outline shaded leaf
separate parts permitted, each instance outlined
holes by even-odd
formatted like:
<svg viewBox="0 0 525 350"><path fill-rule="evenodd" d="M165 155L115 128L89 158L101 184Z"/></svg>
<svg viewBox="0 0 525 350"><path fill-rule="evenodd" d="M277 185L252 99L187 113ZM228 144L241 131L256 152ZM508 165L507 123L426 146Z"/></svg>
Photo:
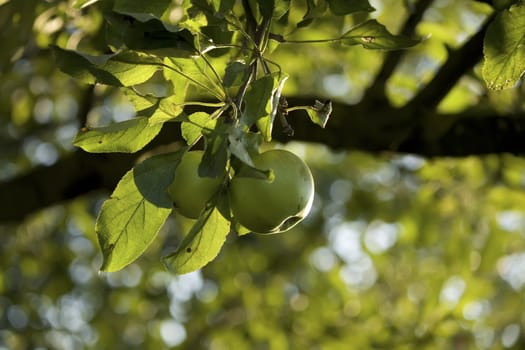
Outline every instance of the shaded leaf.
<svg viewBox="0 0 525 350"><path fill-rule="evenodd" d="M229 157L228 142L226 127L222 124L217 123L214 130L204 132L205 140L205 148L202 161L199 166L198 172L200 177L211 177L215 178L224 176L224 174Z"/></svg>
<svg viewBox="0 0 525 350"><path fill-rule="evenodd" d="M229 145L229 149L232 154L244 163L253 167L255 167L253 162L249 153L249 149L250 147L246 145L246 138L244 137L245 133L239 128L230 128L228 136Z"/></svg>
<svg viewBox="0 0 525 350"><path fill-rule="evenodd" d="M168 269L178 274L182 274L191 272L201 268L215 258L219 253L223 245L230 230L230 222L222 216L218 209L213 207L205 211L194 225L177 250L173 253L163 258L163 262Z"/></svg>
<svg viewBox="0 0 525 350"><path fill-rule="evenodd" d="M74 145L79 147L88 152L97 153L117 152L132 153L141 149L153 139L158 134L162 127L162 124L150 125L147 117L139 117L128 120L112 124L104 127L100 127L89 129L80 132L74 139Z"/></svg>
<svg viewBox="0 0 525 350"><path fill-rule="evenodd" d="M154 18L160 19L165 11L168 9L171 4L171 0L152 0L146 1L124 0L115 0L113 8L114 11L123 14L129 15L139 20L144 22Z"/></svg>
<svg viewBox="0 0 525 350"><path fill-rule="evenodd" d="M154 54L161 57L169 56L178 57L187 57L195 53L194 41L194 37L191 32L178 26L169 25L150 14L132 14L135 16L124 15L113 12L105 13L106 20L109 24L107 34L107 40L110 45L117 48L125 47L132 50Z"/></svg>
<svg viewBox="0 0 525 350"><path fill-rule="evenodd" d="M368 0L327 0L329 7L331 11L334 15L345 15L357 12L371 12L375 10L370 4Z"/></svg>
<svg viewBox="0 0 525 350"><path fill-rule="evenodd" d="M102 271L118 271L135 260L141 255L154 239L172 210L172 204L166 189L173 180L175 169L183 153L181 150L177 152L165 154L152 157L139 164L125 174L118 184L110 198L104 202L96 223L96 230L103 255Z"/></svg>
<svg viewBox="0 0 525 350"><path fill-rule="evenodd" d="M488 87L494 90L499 90L511 87L515 85L525 72L525 4L520 2L499 13L489 26L486 33L484 41L484 54L485 58L482 71L483 77Z"/></svg>
<svg viewBox="0 0 525 350"><path fill-rule="evenodd" d="M285 81L287 80L288 76L280 74L278 75L274 75L274 85L271 93L271 97L268 102L267 106L268 114L257 120L256 124L258 128L261 132L266 142L270 142L272 138L272 130L274 121L278 111L279 103L281 92L284 86Z"/></svg>
<svg viewBox="0 0 525 350"><path fill-rule="evenodd" d="M276 74L264 76L253 83L250 90L245 94L245 109L242 117L241 122L249 127L255 123L267 142L271 141L271 135L273 123L276 116L282 89L287 78L284 74Z"/></svg>
<svg viewBox="0 0 525 350"><path fill-rule="evenodd" d="M324 128L331 114L332 110L332 104L330 100L324 103L316 100L314 106L306 109L306 111L312 122Z"/></svg>
<svg viewBox="0 0 525 350"><path fill-rule="evenodd" d="M223 80L224 85L227 87L237 86L241 86L247 74L247 68L246 64L238 61L233 61L235 62L230 62L227 66L225 70L225 74Z"/></svg>
<svg viewBox="0 0 525 350"><path fill-rule="evenodd" d="M269 105L270 101L271 101L272 91L275 84L275 80L273 76L268 75L259 79L252 83L250 88L245 95L245 109L241 121L244 125L251 126L259 119L267 115L271 112Z"/></svg>
<svg viewBox="0 0 525 350"><path fill-rule="evenodd" d="M307 0L307 10L302 20L297 25L297 27L305 27L309 25L314 19L323 16L326 11L328 6L326 0L314 1L316 0Z"/></svg>
<svg viewBox="0 0 525 350"><path fill-rule="evenodd" d="M394 35L389 32L386 27L375 20L368 20L354 27L342 35L341 38L342 43L346 45L361 45L368 49L384 49L388 50L408 48L417 44L421 41L400 35Z"/></svg>

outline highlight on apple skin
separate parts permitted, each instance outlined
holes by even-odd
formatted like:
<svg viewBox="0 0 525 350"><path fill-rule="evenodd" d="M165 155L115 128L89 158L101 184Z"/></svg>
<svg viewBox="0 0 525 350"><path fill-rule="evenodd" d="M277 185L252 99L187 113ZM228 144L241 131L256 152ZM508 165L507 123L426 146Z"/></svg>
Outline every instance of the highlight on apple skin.
<svg viewBox="0 0 525 350"><path fill-rule="evenodd" d="M271 179L266 179L244 176L242 169L233 178L230 183L229 192L230 207L235 220L247 229L256 233L270 234L284 232L295 226L307 216L312 206L314 195L314 181L310 169L303 160L293 153L286 150L278 149L264 152L253 157L253 161L257 169L264 170L271 170L272 174Z"/></svg>

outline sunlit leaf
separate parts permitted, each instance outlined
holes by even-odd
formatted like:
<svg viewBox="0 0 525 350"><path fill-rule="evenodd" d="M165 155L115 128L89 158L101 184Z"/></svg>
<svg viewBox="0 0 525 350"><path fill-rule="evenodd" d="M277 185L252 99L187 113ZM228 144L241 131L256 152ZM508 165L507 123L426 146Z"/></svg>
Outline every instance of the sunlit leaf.
<svg viewBox="0 0 525 350"><path fill-rule="evenodd" d="M159 99L156 105L149 110L153 113L149 114L149 123L150 125L162 123L169 121L178 120L183 114L183 107L184 95L180 95L177 93L165 98ZM185 94L185 90L183 93Z"/></svg>
<svg viewBox="0 0 525 350"><path fill-rule="evenodd" d="M74 145L79 147L88 152L97 153L117 152L132 153L141 149L153 139L158 134L162 127L162 124L149 125L147 117L139 117L121 122L111 124L107 126L81 130L74 140Z"/></svg>
<svg viewBox="0 0 525 350"><path fill-rule="evenodd" d="M157 58L147 55L130 51L124 51L113 56L104 63L97 66L98 69L109 74L114 77L124 86L130 86L142 83L151 78L154 73L159 70L161 61ZM99 82L104 83L104 80Z"/></svg>
<svg viewBox="0 0 525 350"><path fill-rule="evenodd" d="M166 65L164 72L167 79L177 82L181 80L185 80L191 84L197 87L202 91L206 93L211 93L217 96L223 96L224 93L221 88L221 83L214 74L212 70L201 56L193 56L191 57L174 57L166 58L164 61Z"/></svg>
<svg viewBox="0 0 525 350"><path fill-rule="evenodd" d="M188 145L194 144L202 135L202 131L210 120L210 114L203 112L197 112L192 114L187 117L187 121L181 122L181 132L183 137L186 141Z"/></svg>
<svg viewBox="0 0 525 350"><path fill-rule="evenodd" d="M523 75L525 72L525 4L520 2L499 13L488 28L485 36L484 45L484 54L485 58L482 71L483 77L490 89L497 90L513 87Z"/></svg>
<svg viewBox="0 0 525 350"><path fill-rule="evenodd" d="M177 250L172 254L162 259L167 268L177 274L182 274L194 271L203 267L216 257L224 244L226 237L230 231L230 222L222 216L218 209L213 207L205 211L194 225Z"/></svg>
<svg viewBox="0 0 525 350"><path fill-rule="evenodd" d="M167 186L172 182L176 166L180 160L182 151L152 157L137 165L122 178L110 198L104 202L96 223L96 230L104 259L101 270L110 272L119 270L132 262L141 255L154 239L172 210L172 203L166 191Z"/></svg>
<svg viewBox="0 0 525 350"><path fill-rule="evenodd" d="M341 38L342 43L346 45L361 45L368 49L383 49L388 50L401 49L411 47L419 43L421 41L400 35L394 35L389 32L386 27L375 20L368 20L352 28L342 35Z"/></svg>
<svg viewBox="0 0 525 350"><path fill-rule="evenodd" d="M130 86L139 84L148 80L156 71L160 69L161 60L151 56L131 51L126 51L114 54L96 56L80 53L76 51L68 50L63 49L57 46L52 47L56 60L57 64L61 70L82 82L90 84L98 83L117 86Z"/></svg>

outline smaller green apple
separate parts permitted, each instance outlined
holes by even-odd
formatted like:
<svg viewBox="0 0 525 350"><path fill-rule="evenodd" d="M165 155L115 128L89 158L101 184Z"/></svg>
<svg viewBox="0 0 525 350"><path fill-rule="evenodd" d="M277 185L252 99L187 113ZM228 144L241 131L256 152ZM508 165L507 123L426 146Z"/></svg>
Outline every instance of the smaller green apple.
<svg viewBox="0 0 525 350"><path fill-rule="evenodd" d="M276 233L283 232L291 228L304 219L311 209L314 196L314 182L310 170L304 161L293 153L285 150L272 150L253 156L253 161L257 169L272 171L271 179L265 179L243 176L243 169L231 180L229 190L230 205L233 216L236 221L250 231L258 233Z"/></svg>
<svg viewBox="0 0 525 350"><path fill-rule="evenodd" d="M175 171L174 180L168 188L168 192L175 206L181 214L189 218L196 219L206 204L217 191L222 183L222 178L199 177L198 172L198 168L203 156L203 151L192 151L184 154Z"/></svg>

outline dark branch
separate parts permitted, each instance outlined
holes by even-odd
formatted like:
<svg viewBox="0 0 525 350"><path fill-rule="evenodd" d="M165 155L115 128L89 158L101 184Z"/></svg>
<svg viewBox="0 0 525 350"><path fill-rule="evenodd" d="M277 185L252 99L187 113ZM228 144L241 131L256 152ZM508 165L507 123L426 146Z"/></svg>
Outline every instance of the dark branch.
<svg viewBox="0 0 525 350"><path fill-rule="evenodd" d="M365 99L370 98L374 100L380 100L387 101L385 93L385 86L388 79L390 78L406 52L405 50L394 50L388 52L386 55L380 70L375 79L375 80L367 90L365 94ZM410 37L414 36L416 26L421 20L426 9L431 5L434 0L418 0L405 22L399 34Z"/></svg>
<svg viewBox="0 0 525 350"><path fill-rule="evenodd" d="M360 110L358 106L350 106L334 103L334 113L326 128L322 129L310 122L305 112L291 112L289 120L296 134L291 138L281 133L279 129L274 130L275 139L282 142L287 142L292 140L321 143L335 149L358 150L370 152L397 151L417 154L423 156L455 156L478 155L493 153L504 153L525 154L525 113L520 115L500 116L493 112L482 115L476 110L453 115L440 114L425 116L406 115L408 109L396 109ZM141 154L90 154L79 150L49 167L37 167L29 173L0 184L0 197L7 203L0 212L0 222L17 221L36 210L98 190L112 191L121 177L133 166ZM149 150L155 147L168 144L180 139L180 128L178 123L166 123L160 135L151 143ZM422 125L416 130L378 124L374 120L384 120L385 116L394 120L408 120L419 117ZM293 104L306 105L313 100L289 99Z"/></svg>
<svg viewBox="0 0 525 350"><path fill-rule="evenodd" d="M449 51L449 56L447 60L438 71L430 83L422 89L410 103L413 106L422 106L429 110L434 109L450 91L461 77L478 63L483 58L483 42L486 30L493 17L491 15L485 22L483 26L460 48L454 51Z"/></svg>

